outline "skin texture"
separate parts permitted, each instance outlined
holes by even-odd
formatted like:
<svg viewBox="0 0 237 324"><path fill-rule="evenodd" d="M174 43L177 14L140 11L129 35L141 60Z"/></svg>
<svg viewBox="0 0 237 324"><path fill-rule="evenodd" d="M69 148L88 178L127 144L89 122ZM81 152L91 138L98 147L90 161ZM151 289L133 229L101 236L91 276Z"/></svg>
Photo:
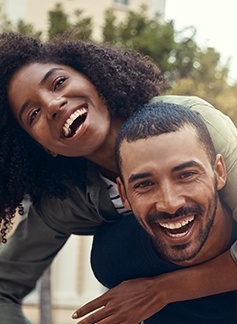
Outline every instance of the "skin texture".
<svg viewBox="0 0 237 324"><path fill-rule="evenodd" d="M152 315L170 303L207 296L237 289L237 278L236 265L226 250L230 237L232 224L230 215L222 206L216 194L216 190L220 190L226 182L226 173L224 161L218 154L213 169L203 147L199 145L194 130L188 127L177 133L159 135L159 142L156 137L136 141L132 143L123 143L121 148L123 181L117 179L121 196L126 207L133 209L140 223L151 236L155 244L158 239L165 247L164 257L169 259L174 258L173 250L179 250L179 259L176 263L182 265L191 265L198 264L194 267L189 267L182 270L168 273L155 278L142 278L126 281L80 308L74 313L73 318L79 318L88 314L88 316L76 323L84 324L103 323L103 324L116 323L136 324ZM168 237L156 224L147 221L149 215L155 215L159 219L161 213L167 213L176 218L178 211L182 210L183 205L196 205L201 207L202 214L194 214L193 225L182 238ZM199 231L209 224L213 225L208 229L204 240ZM179 221L187 218L181 214L177 217ZM116 293L127 297L121 301ZM144 294L138 293L140 288ZM216 213L214 207L216 198Z"/></svg>
<svg viewBox="0 0 237 324"><path fill-rule="evenodd" d="M5 176L5 167L10 171L5 180L8 190L6 196L3 188L0 197L4 203L1 207L5 226L22 200L25 193L29 193L35 202L44 193L49 193L55 197L65 197L65 191L61 190L64 181L68 180L77 185L76 179L83 178L84 169L73 163L73 159L68 163L65 158L58 161L64 161L63 168L43 151L45 150L53 155L78 156L82 154L96 163L104 173L114 179L117 173L113 155L114 141L118 130L125 119L155 96L160 94L160 86L163 81L160 73L151 63L137 55L125 54L115 50L81 42L71 43L66 40L44 45L20 35L4 34L0 36L1 45L0 58L0 69L2 73L0 84L1 105L0 110L1 116L0 125L2 142L0 146L2 162L0 174ZM235 273L236 266L230 257L228 252L207 264L195 267L190 272L185 270L155 278L142 278L125 282L78 310L77 316L82 316L101 307L99 311L85 319L82 323L137 323L153 314L170 302L192 298L235 289L237 280ZM83 105L88 101L89 112L84 125L75 136L70 138L60 138L64 122L71 113L78 105ZM67 66L73 66L75 70L85 73L68 70L70 78L66 80L59 80L58 86L40 87L38 83L44 78L42 71L46 72L45 68L61 68ZM15 120L19 120L17 112L25 103L29 112L23 124L19 125ZM44 117L44 133L36 126ZM38 168L44 168L44 177L36 177ZM101 124L93 117L97 117L100 110L102 118ZM227 266L226 270L217 273L216 269L223 269L223 264ZM26 123L33 117L34 121L31 127ZM10 103L12 104L15 118L12 117ZM34 141L27 135L37 131L33 136ZM97 138L89 139L89 132ZM81 138L88 140L86 147ZM34 158L36 150L40 159ZM49 137L45 143L45 131ZM37 89L30 87L33 82ZM98 93L94 93L93 83ZM28 99L33 106L28 107ZM6 85L9 86L6 97ZM44 149L39 148L39 143ZM87 145L91 145L89 151ZM226 277L230 278L227 283ZM32 90L29 94L28 88Z"/></svg>
<svg viewBox="0 0 237 324"><path fill-rule="evenodd" d="M210 259L226 250L231 234L231 215L227 217L220 203L216 190L220 190L224 186L226 179L225 165L221 155L217 156L214 171L205 150L199 144L196 133L192 127L187 127L179 131L143 139L130 143L123 141L121 148L123 181L118 180L121 196L126 207L132 209L139 222L152 238L157 253L165 259L169 261L183 266L197 264ZM187 224L181 227L181 223ZM223 240L218 240L221 236ZM170 229L166 229L169 225Z"/></svg>
<svg viewBox="0 0 237 324"><path fill-rule="evenodd" d="M4 184L0 190L0 199L1 241L6 243L6 235L11 226L11 220L15 215L16 210L24 213L22 201L27 193L36 205L43 195L64 199L68 196L68 190L64 183L68 182L77 187L84 187L86 181L85 160L81 159L71 159L67 156L78 156L78 151L66 151L65 143L61 142L61 149L65 147L65 155L61 155L53 160L49 155L56 156L58 150L54 151L54 146L45 152L25 131L18 123L14 117L9 104L8 87L15 74L25 66L33 63L62 65L70 67L77 71L87 79L96 90L97 94L108 109L110 116L114 119L113 126L117 124L117 119L126 119L141 106L147 103L154 97L159 95L164 84L164 78L157 66L138 53L115 48L104 44L98 44L74 40L67 35L63 35L53 41L43 42L34 37L12 32L2 32L0 36L0 69L1 73L0 84L0 131L1 137L0 154L1 158L0 171L0 176ZM112 153L98 143L101 151L101 156L97 151L94 161L101 166L107 158L109 170L114 167ZM24 84L31 85L34 75L28 73L28 77L22 80L22 87L24 91ZM110 129L110 140L106 139L105 144L110 146L114 139L113 129ZM82 80L78 78L77 88L81 90L77 95L82 95L82 89L85 84L79 84ZM81 101L78 99L70 102L69 109ZM40 169L45 176L39 177L36 171ZM90 112L90 122L94 123L92 114ZM14 96L14 100L22 93L18 92ZM57 128L56 124L59 116L57 116L53 128ZM59 83L65 83L61 79ZM83 91L84 95L90 95Z"/></svg>
<svg viewBox="0 0 237 324"><path fill-rule="evenodd" d="M122 123L119 118L113 118L113 123L106 105L92 84L85 76L74 69L70 67L61 65L32 63L23 67L15 74L10 83L8 89L8 94L9 100L14 116L26 132L39 144L47 151L55 155L60 154L65 156L74 157L83 156L101 165L106 165L106 157L112 150L117 129ZM73 113L80 108L85 108L87 112L86 118L73 136L68 138L64 136L63 126Z"/></svg>

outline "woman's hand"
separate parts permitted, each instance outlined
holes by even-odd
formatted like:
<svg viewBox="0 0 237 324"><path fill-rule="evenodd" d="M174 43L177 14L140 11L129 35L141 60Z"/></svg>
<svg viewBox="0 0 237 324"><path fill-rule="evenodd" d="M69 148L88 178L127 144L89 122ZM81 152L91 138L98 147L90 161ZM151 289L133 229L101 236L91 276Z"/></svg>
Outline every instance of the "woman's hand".
<svg viewBox="0 0 237 324"><path fill-rule="evenodd" d="M237 290L237 266L231 256L229 251L226 252L211 260L198 265L167 273L156 277L148 278L142 278L125 281L116 287L78 309L73 315L73 319L88 316L78 322L78 324L137 324L153 315L170 303L199 298L211 295L230 291Z"/></svg>
<svg viewBox="0 0 237 324"><path fill-rule="evenodd" d="M85 318L80 320L78 323L83 324L92 324L96 323L105 324L113 324L117 323L122 324L137 324L148 318L165 306L162 296L158 292L157 285L154 285L152 278L141 278L125 281L116 287L111 289L99 297L95 299L76 310L72 317L75 319L85 316Z"/></svg>

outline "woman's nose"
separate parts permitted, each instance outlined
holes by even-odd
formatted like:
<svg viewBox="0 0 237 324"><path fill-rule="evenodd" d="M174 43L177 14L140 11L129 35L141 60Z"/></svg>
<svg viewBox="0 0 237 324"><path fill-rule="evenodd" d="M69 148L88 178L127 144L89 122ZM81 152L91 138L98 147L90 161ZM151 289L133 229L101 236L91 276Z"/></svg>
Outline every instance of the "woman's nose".
<svg viewBox="0 0 237 324"><path fill-rule="evenodd" d="M47 104L47 109L48 117L52 119L55 119L57 116L60 110L67 104L67 100L63 97L55 97L57 98L52 98Z"/></svg>

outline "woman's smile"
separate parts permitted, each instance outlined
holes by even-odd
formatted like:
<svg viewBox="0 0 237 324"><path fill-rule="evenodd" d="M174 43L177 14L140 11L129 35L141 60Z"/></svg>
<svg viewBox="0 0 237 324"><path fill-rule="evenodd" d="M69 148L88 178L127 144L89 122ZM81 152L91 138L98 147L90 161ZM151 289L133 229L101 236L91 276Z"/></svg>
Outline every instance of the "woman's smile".
<svg viewBox="0 0 237 324"><path fill-rule="evenodd" d="M63 136L67 138L71 138L78 132L85 120L87 116L88 106L89 105L85 104L70 115L70 116L66 121L63 126Z"/></svg>
<svg viewBox="0 0 237 324"><path fill-rule="evenodd" d="M14 115L24 129L41 145L47 150L65 156L93 156L94 152L98 152L98 148L103 147L107 140L112 126L109 112L103 100L99 95L94 86L84 75L70 67L62 65L37 63L33 63L22 67L13 77L8 88L8 97Z"/></svg>

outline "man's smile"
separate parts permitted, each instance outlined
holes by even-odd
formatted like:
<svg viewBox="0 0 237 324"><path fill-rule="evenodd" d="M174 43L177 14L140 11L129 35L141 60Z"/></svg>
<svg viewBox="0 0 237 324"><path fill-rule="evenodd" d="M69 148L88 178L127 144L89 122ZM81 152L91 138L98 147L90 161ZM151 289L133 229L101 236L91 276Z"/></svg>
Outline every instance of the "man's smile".
<svg viewBox="0 0 237 324"><path fill-rule="evenodd" d="M189 215L191 216L186 217L183 219L176 220L176 219L164 221L164 220L158 222L160 226L167 235L171 237L182 237L186 235L191 227L193 223L195 216L193 215Z"/></svg>

